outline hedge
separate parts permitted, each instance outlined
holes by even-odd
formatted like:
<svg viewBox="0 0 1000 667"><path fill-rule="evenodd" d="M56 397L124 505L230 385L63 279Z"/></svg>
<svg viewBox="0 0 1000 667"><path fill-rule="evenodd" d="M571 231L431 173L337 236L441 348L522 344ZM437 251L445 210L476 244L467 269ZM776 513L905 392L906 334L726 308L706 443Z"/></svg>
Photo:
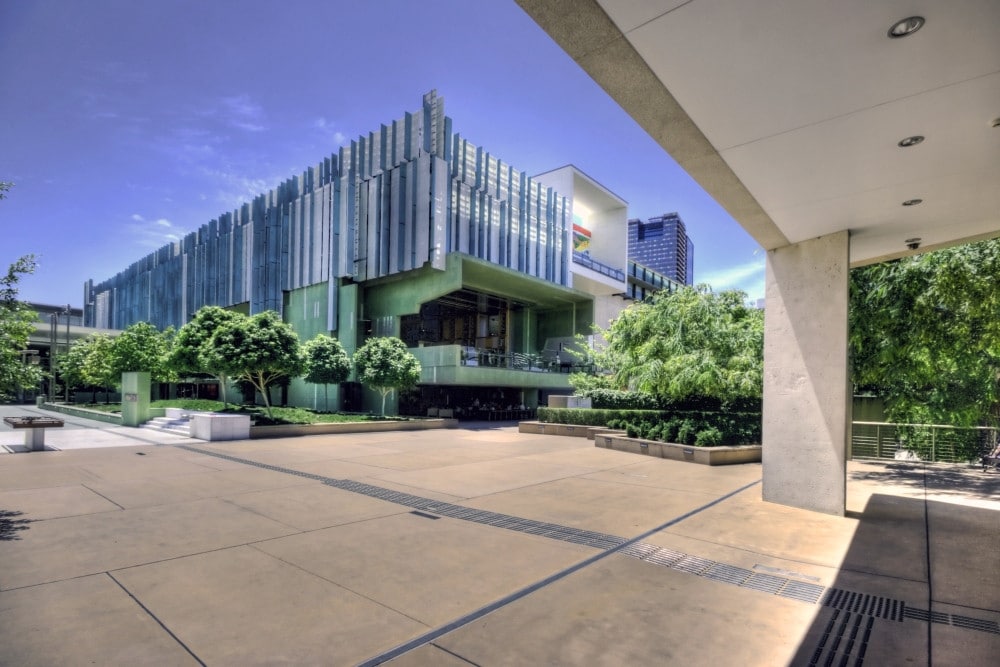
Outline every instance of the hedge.
<svg viewBox="0 0 1000 667"><path fill-rule="evenodd" d="M592 407L596 409L631 410L657 410L661 408L658 400L652 395L643 393L610 389L585 389L576 393L580 396L590 398Z"/></svg>
<svg viewBox="0 0 1000 667"><path fill-rule="evenodd" d="M543 422L592 426L606 426L625 430L630 437L699 446L755 444L761 441L761 412L677 410L630 410L551 408L538 408L538 419Z"/></svg>
<svg viewBox="0 0 1000 667"><path fill-rule="evenodd" d="M537 412L538 421L551 423L596 426L606 426L611 420L650 420L662 418L663 412L656 410L587 409L583 408L558 408L538 407Z"/></svg>

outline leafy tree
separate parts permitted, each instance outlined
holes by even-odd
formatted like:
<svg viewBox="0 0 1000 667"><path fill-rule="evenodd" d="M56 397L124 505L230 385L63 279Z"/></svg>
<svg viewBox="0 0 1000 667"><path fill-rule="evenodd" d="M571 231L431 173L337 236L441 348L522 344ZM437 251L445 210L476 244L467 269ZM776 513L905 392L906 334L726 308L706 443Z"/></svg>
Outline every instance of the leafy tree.
<svg viewBox="0 0 1000 667"><path fill-rule="evenodd" d="M324 407L328 412L328 385L332 383L341 383L349 378L351 370L351 363L349 357L337 339L324 334L320 334L303 344L303 352L306 374L304 378L306 382L324 385Z"/></svg>
<svg viewBox="0 0 1000 667"><path fill-rule="evenodd" d="M76 388L91 387L93 391L92 402L96 402L96 391L97 385L89 382L84 371L87 358L90 350L91 337L73 343L67 352L59 357L59 367L62 373L64 383L69 387Z"/></svg>
<svg viewBox="0 0 1000 667"><path fill-rule="evenodd" d="M250 317L241 316L225 323L212 335L205 353L205 362L207 366L217 369L236 379L249 381L263 396L269 419L273 417L268 388L280 378L297 376L302 372L303 366L298 338L291 326L281 320L275 311L265 311Z"/></svg>
<svg viewBox="0 0 1000 667"><path fill-rule="evenodd" d="M8 182L0 181L0 200L5 199L9 190L13 187L14 183Z"/></svg>
<svg viewBox="0 0 1000 667"><path fill-rule="evenodd" d="M855 269L851 272L850 339L855 390L881 395L885 402L887 419L903 423L941 423L959 426L972 426L995 421L1000 371L1000 240L994 239Z"/></svg>
<svg viewBox="0 0 1000 667"><path fill-rule="evenodd" d="M114 339L111 348L110 361L114 374L118 376L127 372L149 372L153 381L168 381L172 379L172 375L166 363L170 347L170 339L172 335L172 329L162 333L148 322L137 322L127 327L119 336Z"/></svg>
<svg viewBox="0 0 1000 667"><path fill-rule="evenodd" d="M620 388L643 392L672 402L711 397L725 403L744 399L759 399L762 394L763 352L763 312L746 306L746 294L739 291L712 292L707 285L681 288L673 293L661 290L650 300L635 304L622 312L604 335L609 344L604 358L614 372L615 384Z"/></svg>
<svg viewBox="0 0 1000 667"><path fill-rule="evenodd" d="M175 372L182 375L210 375L219 381L222 400L225 408L228 404L227 395L227 387L229 383L229 374L222 368L214 365L209 344L214 333L225 325L246 316L215 306L207 306L198 310L190 321L181 327L174 338L172 348L166 364Z"/></svg>
<svg viewBox="0 0 1000 667"><path fill-rule="evenodd" d="M382 397L381 415L385 415L385 398L395 389L402 390L416 385L420 378L421 368L418 360L410 353L402 340L395 337L376 337L367 341L354 355L354 361L359 381L380 393Z"/></svg>
<svg viewBox="0 0 1000 667"><path fill-rule="evenodd" d="M110 400L109 394L111 389L120 381L121 375L114 366L112 358L113 339L107 334L92 334L88 339L87 353L83 366L83 376L86 382L104 389L106 403Z"/></svg>
<svg viewBox="0 0 1000 667"><path fill-rule="evenodd" d="M19 388L36 386L41 381L41 370L35 365L25 363L21 351L26 349L29 337L34 328L37 315L23 303L17 300L19 279L24 275L33 273L36 267L34 255L26 255L11 264L6 275L0 278L0 398L9 398Z"/></svg>

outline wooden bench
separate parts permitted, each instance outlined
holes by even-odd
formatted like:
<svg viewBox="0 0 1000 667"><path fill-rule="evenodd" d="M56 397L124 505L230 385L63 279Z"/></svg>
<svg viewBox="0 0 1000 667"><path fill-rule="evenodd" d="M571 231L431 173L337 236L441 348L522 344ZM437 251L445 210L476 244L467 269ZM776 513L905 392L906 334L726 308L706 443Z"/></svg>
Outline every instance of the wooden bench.
<svg viewBox="0 0 1000 667"><path fill-rule="evenodd" d="M44 428L64 427L64 420L44 416L21 416L17 417L5 417L3 421L14 429L25 429L25 446L28 451L44 451Z"/></svg>

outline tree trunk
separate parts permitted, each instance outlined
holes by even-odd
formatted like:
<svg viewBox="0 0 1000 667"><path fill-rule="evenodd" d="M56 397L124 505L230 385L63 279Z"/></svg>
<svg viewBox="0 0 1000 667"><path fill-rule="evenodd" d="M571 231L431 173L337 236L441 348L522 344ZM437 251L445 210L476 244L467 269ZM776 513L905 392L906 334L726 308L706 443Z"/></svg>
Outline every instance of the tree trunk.
<svg viewBox="0 0 1000 667"><path fill-rule="evenodd" d="M328 394L328 384L324 384L324 398L325 412L329 413Z"/></svg>

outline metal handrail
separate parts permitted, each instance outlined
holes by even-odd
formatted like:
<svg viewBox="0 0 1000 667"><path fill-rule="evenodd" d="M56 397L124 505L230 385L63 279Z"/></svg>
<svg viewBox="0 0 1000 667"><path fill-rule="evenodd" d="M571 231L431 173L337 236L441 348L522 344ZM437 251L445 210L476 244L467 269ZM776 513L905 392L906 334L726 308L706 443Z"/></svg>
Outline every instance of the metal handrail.
<svg viewBox="0 0 1000 667"><path fill-rule="evenodd" d="M888 459L895 458L897 450L911 450L922 460L936 462L948 462L973 461L994 447L1000 435L1000 429L993 427L960 427L949 425L856 421L852 423L851 444L851 457Z"/></svg>

